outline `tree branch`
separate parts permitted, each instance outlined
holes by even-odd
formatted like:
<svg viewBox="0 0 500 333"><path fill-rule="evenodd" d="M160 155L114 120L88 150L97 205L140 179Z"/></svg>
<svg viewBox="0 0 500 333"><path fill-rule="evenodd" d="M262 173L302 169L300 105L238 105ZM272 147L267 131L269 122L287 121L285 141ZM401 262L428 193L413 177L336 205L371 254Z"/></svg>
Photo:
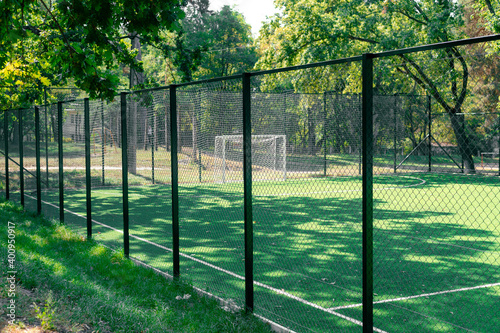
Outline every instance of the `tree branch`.
<svg viewBox="0 0 500 333"><path fill-rule="evenodd" d="M358 37L350 35L346 37L349 38L347 39L358 41L364 42L372 44L380 44L380 42L373 40L365 38Z"/></svg>
<svg viewBox="0 0 500 333"><path fill-rule="evenodd" d="M496 14L492 5L491 1L489 0L485 0L486 6L487 4L488 10L489 10L491 14L496 15Z"/></svg>
<svg viewBox="0 0 500 333"><path fill-rule="evenodd" d="M404 62L403 66L406 70L408 75L410 75L419 85L430 93L436 100L448 113L452 113L452 109L446 102L439 92L437 88L434 83L430 80L421 67L412 60L405 55L398 55ZM420 77L413 73L408 67L408 65L414 68Z"/></svg>
<svg viewBox="0 0 500 333"><path fill-rule="evenodd" d="M71 57L73 53L76 53L76 51L71 45L58 21L52 12L43 0L40 0L40 2L45 8L54 21L58 28L67 46L70 51L70 55Z"/></svg>
<svg viewBox="0 0 500 333"><path fill-rule="evenodd" d="M451 48L451 52L454 54L455 58L459 60L463 69L462 88L459 97L456 102L455 108L457 113L458 112L462 105L465 99L467 93L467 89L469 73L466 61L460 53L456 48Z"/></svg>
<svg viewBox="0 0 500 333"><path fill-rule="evenodd" d="M425 26L427 26L428 19L424 23L424 21L418 19L411 16L407 13L401 10L396 11L396 12L401 14L409 19Z"/></svg>
<svg viewBox="0 0 500 333"><path fill-rule="evenodd" d="M417 1L414 0L412 1L417 11L422 15L425 20L425 21L429 22L429 19L423 10L420 6Z"/></svg>

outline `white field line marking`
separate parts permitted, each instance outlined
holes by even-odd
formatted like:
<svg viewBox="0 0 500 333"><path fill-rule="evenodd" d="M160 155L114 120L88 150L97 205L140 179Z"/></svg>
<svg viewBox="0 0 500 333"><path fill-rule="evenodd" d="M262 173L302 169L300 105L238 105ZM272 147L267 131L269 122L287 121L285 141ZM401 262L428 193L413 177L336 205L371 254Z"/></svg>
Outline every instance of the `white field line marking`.
<svg viewBox="0 0 500 333"><path fill-rule="evenodd" d="M363 326L362 322L353 318L341 314L331 309L325 308L284 291L259 282L254 280L254 284L295 300L320 310L332 314L357 325ZM186 258L227 274L244 281L246 278L237 274L194 257L180 252L179 255ZM131 234L129 236L136 239L173 253L173 250L164 246ZM117 229L92 219L92 222L123 234L123 231ZM64 210L81 218L85 218L85 216L67 209L65 208ZM380 333L389 333L374 327L374 331ZM44 201L47 204L54 207L59 208L58 206ZM36 200L34 197L27 195L29 197Z"/></svg>
<svg viewBox="0 0 500 333"><path fill-rule="evenodd" d="M358 190L349 190L327 191L316 191L312 192L290 193L269 194L257 195L253 195L256 197L275 197L279 196L302 195L314 194L335 193L341 193L358 192L362 192L362 188ZM424 180L416 177L408 176L399 176L401 177L413 179L420 181L420 183L401 186L388 187L382 188L378 188L372 190L377 191L388 190L408 188L415 187L425 184L427 182Z"/></svg>
<svg viewBox="0 0 500 333"><path fill-rule="evenodd" d="M312 192L290 193L268 194L259 195L255 193L254 197L275 197L279 196L302 195L314 194L335 193L341 193L358 192L362 192L362 190L338 190L336 191L316 191ZM416 187L424 184L427 182L424 180L416 177L408 176L401 176L401 177L413 179L420 181L419 183L402 186L389 187L374 189L374 191L378 191L398 189ZM98 191L100 193L105 194L112 195L116 196L118 194L115 192ZM150 197L142 194L135 194L130 191L129 195L139 197ZM208 195L203 196L191 196L194 197L212 197ZM257 188L254 192L258 192Z"/></svg>
<svg viewBox="0 0 500 333"><path fill-rule="evenodd" d="M84 167L72 166L65 166L62 168L66 171L67 170L86 170L86 168ZM116 167L110 166L108 166L103 169L108 170L122 170L121 166ZM102 170L102 166L91 166L90 170ZM151 167L138 167L137 170L150 170L153 168ZM29 166L25 168L26 170L35 171L36 167ZM170 170L170 168L166 169L168 168L155 167L155 170ZM48 167L49 170L57 170L60 168L58 167ZM42 169L48 169L43 166L42 165Z"/></svg>
<svg viewBox="0 0 500 333"><path fill-rule="evenodd" d="M438 295L447 294L466 291L478 289L487 288L498 286L500 286L500 283L492 283L494 284L480 285L482 286L469 287L438 292L422 294L418 295L397 298L377 301L372 304L380 304L392 302L408 300L418 298L434 296ZM362 306L362 302L357 304L355 304L344 306L335 307L333 308L328 308L331 310L338 310L350 308L358 307Z"/></svg>

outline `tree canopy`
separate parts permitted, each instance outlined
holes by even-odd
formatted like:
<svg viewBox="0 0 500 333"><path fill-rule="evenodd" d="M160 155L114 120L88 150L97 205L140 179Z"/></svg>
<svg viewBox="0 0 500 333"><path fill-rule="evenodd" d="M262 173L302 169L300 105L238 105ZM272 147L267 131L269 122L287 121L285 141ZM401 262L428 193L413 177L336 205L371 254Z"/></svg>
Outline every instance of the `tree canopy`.
<svg viewBox="0 0 500 333"><path fill-rule="evenodd" d="M195 79L202 79L225 76L252 70L257 60L257 56L251 35L251 28L245 21L241 13L226 5L222 7L219 11L211 12L207 10L203 12L190 9L182 23L182 29L176 38L175 58L174 62L182 75L182 80L186 82Z"/></svg>
<svg viewBox="0 0 500 333"><path fill-rule="evenodd" d="M179 30L179 19L185 16L181 7L183 0L164 0L149 2L138 0L58 0L54 1L38 0L28 0L20 1L8 0L0 2L0 33L3 37L0 41L0 70L2 86L14 86L18 89L62 85L70 81L94 98L112 98L117 90L118 77L116 72L121 64L140 69L140 64L134 60L135 53L130 50L128 39L132 35L138 35L146 42L158 42L161 30Z"/></svg>

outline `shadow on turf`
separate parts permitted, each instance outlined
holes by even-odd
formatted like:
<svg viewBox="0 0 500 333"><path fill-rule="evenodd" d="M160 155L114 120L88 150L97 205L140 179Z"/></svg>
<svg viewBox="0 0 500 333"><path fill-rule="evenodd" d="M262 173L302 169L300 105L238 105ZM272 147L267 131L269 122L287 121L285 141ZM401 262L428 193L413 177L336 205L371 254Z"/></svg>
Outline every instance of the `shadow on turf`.
<svg viewBox="0 0 500 333"><path fill-rule="evenodd" d="M327 308L361 302L361 272L362 202L358 194L351 198L271 197L254 199L254 256L255 280L296 295ZM495 253L499 248L496 234L480 227L469 227L448 222L454 216L450 212L425 209L426 197L414 198L417 211L390 208L398 203L398 198L374 199L374 274L376 299L388 299L436 292L491 283L499 280L498 261L486 260L483 253ZM239 190L226 191L215 186L181 186L180 203L180 242L181 252L244 277L244 249L243 196ZM129 204L131 233L168 248L172 248L171 203L171 189L168 185L134 189ZM241 302L244 296L242 281L223 272L181 256L181 275L200 287L226 298L234 298ZM277 316L308 324L311 328L322 329L336 326L339 319L318 310L301 311L309 307L264 288L258 305L272 311ZM498 177L452 174L411 174L425 180L422 189L438 188L443 185L486 186L500 186ZM99 196L97 190L92 200L96 219L119 230L123 229L121 196ZM157 266L171 267L169 251L154 245L131 239L131 254ZM398 307L378 314L378 321L387 323L391 329L400 329L391 318L404 316L407 327L421 328L429 332L449 327L437 327L422 316L414 316ZM463 313L464 326L474 330L474 322L470 315L478 310L472 306L464 310L452 301L442 313L426 312L426 308L440 311L431 298L418 309L428 315L454 323L447 312L450 308L457 313ZM69 190L66 194L67 208L85 214L85 198L82 193L73 195ZM409 180L402 177L376 177L373 182L381 184L403 184ZM360 321L360 311L344 310ZM352 182L352 178L337 178L324 181ZM84 220L76 218L74 223L84 228Z"/></svg>
<svg viewBox="0 0 500 333"><path fill-rule="evenodd" d="M362 215L360 198L273 197L269 198L254 198L254 264L256 281L292 293L326 308L361 302L361 259ZM483 254L498 251L499 247L496 234L480 227L469 227L448 222L454 215L449 212L422 209L415 211L389 208L394 204L386 200L374 199L374 274L377 299L387 299L442 291L491 283L499 280L498 262L486 260ZM244 277L244 249L243 198L241 192L230 193L210 187L182 187L180 198L180 252L221 268L215 269L181 256L181 276L191 280L197 286L214 292L220 296L242 301L244 294L242 281L222 271L227 270ZM170 187L135 188L129 204L131 233L168 248L172 247ZM296 309L309 307L264 288L258 305L290 320L303 322L317 330L335 326L340 319L318 310L297 313ZM102 217L100 221L121 230L123 225L120 213L121 197L95 198L94 207ZM378 314L378 320L398 330L398 323L390 320L394 316L406 316L406 325L430 332L441 329L428 321L422 316L414 316L398 307ZM452 175L426 175L424 188L436 187L440 184L456 184L458 179L465 185L498 185L497 180L487 177ZM169 251L138 240L131 240L131 255L145 259L154 265L171 265L160 262L171 259ZM451 300L445 311L425 315L449 320L447 311L452 308L464 312L464 326L474 330L474 321L468 314L475 312L476 308L460 309ZM426 300L418 311L426 312L426 306L437 310L431 298ZM345 310L357 319L361 319L358 311ZM83 199L73 201L74 206L84 204Z"/></svg>

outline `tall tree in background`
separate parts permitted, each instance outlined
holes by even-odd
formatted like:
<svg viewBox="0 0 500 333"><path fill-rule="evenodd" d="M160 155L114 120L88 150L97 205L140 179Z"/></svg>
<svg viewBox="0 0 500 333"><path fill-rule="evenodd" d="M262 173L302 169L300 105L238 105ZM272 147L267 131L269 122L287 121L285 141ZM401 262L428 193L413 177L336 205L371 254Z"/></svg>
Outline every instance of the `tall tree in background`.
<svg viewBox="0 0 500 333"><path fill-rule="evenodd" d="M214 77L221 77L249 71L253 68L257 60L257 56L251 35L251 27L245 21L242 15L228 6L223 6L220 11L214 13L208 17L206 24L206 37L208 49L202 54L200 66L196 74L197 78L202 79Z"/></svg>
<svg viewBox="0 0 500 333"><path fill-rule="evenodd" d="M173 63L182 82L187 82L195 80L227 76L251 70L258 59L251 35L251 28L245 21L242 15L228 6L224 6L221 10L213 12L208 10L208 6L196 6L190 3L186 9L186 16L182 23L182 29L175 38L175 45L172 49L174 56ZM187 117L177 123L179 128L178 132L190 130L192 134L192 158L195 163L199 163L197 139L202 126L201 121L201 115L197 114L195 109L189 109L189 122ZM213 109L203 111L204 122L216 122L215 115L209 114Z"/></svg>
<svg viewBox="0 0 500 333"><path fill-rule="evenodd" d="M282 14L277 15L261 29L261 37L258 44L262 47L263 55L257 64L261 68L270 68L278 66L294 65L355 55L363 53L395 49L425 44L449 41L466 37L462 28L463 22L463 8L458 1L450 0L408 0L360 1L356 0L340 1L325 1L313 0L306 3L289 0L277 0L276 4L282 8ZM475 168L472 156L471 139L464 130L463 105L469 91L469 65L461 49L455 47L425 53L398 56L397 71L430 95L443 111L447 114L463 159L466 172L474 172ZM380 86L388 83L378 82L380 89L385 89L387 93L392 88ZM448 59L439 63L434 59Z"/></svg>
<svg viewBox="0 0 500 333"><path fill-rule="evenodd" d="M202 79L226 76L251 70L256 62L257 56L251 35L251 28L245 21L243 15L227 6L223 6L219 11L214 12L208 11L208 7L194 8L188 8L186 17L182 23L182 29L176 38L175 49L175 64L181 73L182 81L186 82L196 79Z"/></svg>
<svg viewBox="0 0 500 333"><path fill-rule="evenodd" d="M178 72L182 82L189 82L193 80L193 74L197 69L200 63L202 52L208 49L206 38L206 24L207 18L214 13L208 9L209 5L209 0L189 0L185 8L186 16L182 21L181 28L177 33L174 39L174 45L170 47L173 57L173 63Z"/></svg>

